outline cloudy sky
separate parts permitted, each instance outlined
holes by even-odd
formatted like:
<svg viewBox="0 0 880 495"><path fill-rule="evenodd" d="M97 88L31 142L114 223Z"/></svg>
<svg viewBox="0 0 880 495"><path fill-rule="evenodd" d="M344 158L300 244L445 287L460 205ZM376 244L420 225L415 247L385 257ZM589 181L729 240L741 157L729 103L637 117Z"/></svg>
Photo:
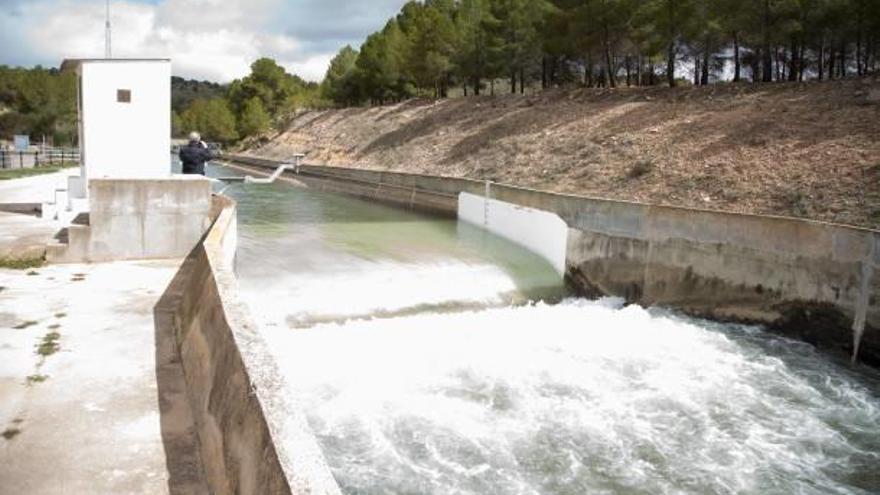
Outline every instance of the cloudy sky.
<svg viewBox="0 0 880 495"><path fill-rule="evenodd" d="M307 79L320 81L333 55L345 44L352 44L356 49L368 34L381 28L387 19L399 10L406 0L111 0L114 57L169 57L173 59L175 75L224 82L247 75L250 62L261 56L272 56L288 69ZM103 57L105 0L0 0L0 64L23 66L40 65L57 67L64 58Z"/></svg>

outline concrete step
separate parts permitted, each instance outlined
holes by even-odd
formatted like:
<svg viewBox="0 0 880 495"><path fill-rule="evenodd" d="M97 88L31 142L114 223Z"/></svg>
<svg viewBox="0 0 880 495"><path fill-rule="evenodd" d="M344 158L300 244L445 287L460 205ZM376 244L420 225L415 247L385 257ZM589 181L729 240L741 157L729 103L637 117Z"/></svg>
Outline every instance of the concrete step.
<svg viewBox="0 0 880 495"><path fill-rule="evenodd" d="M68 244L69 236L69 231L67 227L65 227L58 232L53 238L55 243L62 244Z"/></svg>
<svg viewBox="0 0 880 495"><path fill-rule="evenodd" d="M60 205L64 208L67 208L68 204L68 199L69 197L67 189L55 189L54 194L54 202L56 205Z"/></svg>
<svg viewBox="0 0 880 495"><path fill-rule="evenodd" d="M89 202L88 198L79 198L70 196L68 202L68 208L73 211L82 212L89 210Z"/></svg>
<svg viewBox="0 0 880 495"><path fill-rule="evenodd" d="M41 217L46 219L57 220L63 223L69 222L80 211L86 210L88 205L87 200L71 198L67 189L58 188L53 191L53 201L43 203Z"/></svg>
<svg viewBox="0 0 880 495"><path fill-rule="evenodd" d="M65 225L69 224L76 217L77 213L72 211L67 210L63 208L59 208L57 215L56 220L58 220L60 224Z"/></svg>
<svg viewBox="0 0 880 495"><path fill-rule="evenodd" d="M69 233L68 228L63 228L53 237L53 241L47 244L46 249L46 259L50 262L64 262L69 244Z"/></svg>
<svg viewBox="0 0 880 495"><path fill-rule="evenodd" d="M62 263L66 261L66 256L68 245L59 243L51 243L46 245L46 260L51 263Z"/></svg>
<svg viewBox="0 0 880 495"><path fill-rule="evenodd" d="M69 250L73 251L73 254L82 253L83 258L87 252L90 234L90 227L86 225L81 225L71 224L68 228L68 242Z"/></svg>
<svg viewBox="0 0 880 495"><path fill-rule="evenodd" d="M52 202L47 202L41 204L41 218L52 220L58 220L58 207L56 203Z"/></svg>
<svg viewBox="0 0 880 495"><path fill-rule="evenodd" d="M91 225L90 224L90 216L88 212L79 212L71 221L71 225L87 226Z"/></svg>
<svg viewBox="0 0 880 495"><path fill-rule="evenodd" d="M57 220L65 225L76 222L76 219L84 215L88 216L86 209L81 201L75 199L70 201L70 206L66 208L58 208Z"/></svg>
<svg viewBox="0 0 880 495"><path fill-rule="evenodd" d="M47 261L55 263L69 263L86 261L91 232L90 226L88 224L88 213L80 213L69 226L60 230L54 237L53 242L49 243L46 248L46 255Z"/></svg>

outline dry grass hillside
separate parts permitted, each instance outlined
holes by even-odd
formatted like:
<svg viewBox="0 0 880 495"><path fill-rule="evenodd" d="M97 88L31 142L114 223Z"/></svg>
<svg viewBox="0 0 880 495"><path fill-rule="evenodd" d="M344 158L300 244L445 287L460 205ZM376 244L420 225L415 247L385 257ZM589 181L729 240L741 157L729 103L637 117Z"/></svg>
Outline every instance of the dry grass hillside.
<svg viewBox="0 0 880 495"><path fill-rule="evenodd" d="M415 100L382 107L316 111L297 116L288 129L249 153L278 159L294 152L306 152L310 163L470 177L590 196L733 211L785 215L880 228L880 80L764 85L722 85L700 88L661 88L601 90L553 90L533 95L459 98L435 102Z"/></svg>

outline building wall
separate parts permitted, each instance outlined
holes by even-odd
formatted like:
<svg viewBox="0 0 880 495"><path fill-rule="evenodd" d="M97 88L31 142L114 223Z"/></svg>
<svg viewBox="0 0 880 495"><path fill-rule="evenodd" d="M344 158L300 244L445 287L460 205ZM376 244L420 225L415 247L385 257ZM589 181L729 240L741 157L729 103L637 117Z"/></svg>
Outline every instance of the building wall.
<svg viewBox="0 0 880 495"><path fill-rule="evenodd" d="M147 61L97 60L83 62L80 68L80 88L82 129L81 144L84 165L83 176L87 180L94 178L160 178L170 176L170 140L171 98L170 89L171 61ZM130 103L118 102L118 90L130 90Z"/></svg>

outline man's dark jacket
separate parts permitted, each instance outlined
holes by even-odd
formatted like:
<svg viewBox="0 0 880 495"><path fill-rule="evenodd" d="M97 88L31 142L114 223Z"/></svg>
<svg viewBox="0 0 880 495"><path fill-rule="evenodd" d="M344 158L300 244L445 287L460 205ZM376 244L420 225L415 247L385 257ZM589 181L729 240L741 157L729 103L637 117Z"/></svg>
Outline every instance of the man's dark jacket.
<svg viewBox="0 0 880 495"><path fill-rule="evenodd" d="M185 174L205 174L205 162L209 161L213 158L213 154L210 150L203 146L201 142L193 141L187 145L180 148L179 157L182 163L182 172Z"/></svg>

